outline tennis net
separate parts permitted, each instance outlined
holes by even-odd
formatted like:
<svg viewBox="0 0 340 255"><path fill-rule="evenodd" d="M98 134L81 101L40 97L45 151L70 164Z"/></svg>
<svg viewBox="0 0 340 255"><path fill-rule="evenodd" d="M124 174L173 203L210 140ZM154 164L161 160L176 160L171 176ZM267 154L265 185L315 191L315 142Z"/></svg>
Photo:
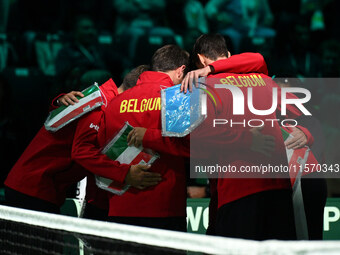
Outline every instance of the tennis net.
<svg viewBox="0 0 340 255"><path fill-rule="evenodd" d="M0 206L0 254L101 254L148 254L220 254L241 255L245 254L286 255L290 254L294 255L339 254L340 248L340 242L334 241L317 241L313 242L307 241L280 241L272 240L260 242L256 241L209 236L146 228L84 219L67 216L50 214L3 206Z"/></svg>

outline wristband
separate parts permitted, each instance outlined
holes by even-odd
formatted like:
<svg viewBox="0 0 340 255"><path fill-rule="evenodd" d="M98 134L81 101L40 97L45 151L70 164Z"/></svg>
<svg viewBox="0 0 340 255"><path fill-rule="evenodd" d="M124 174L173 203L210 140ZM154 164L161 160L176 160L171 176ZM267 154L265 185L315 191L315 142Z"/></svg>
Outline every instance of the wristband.
<svg viewBox="0 0 340 255"><path fill-rule="evenodd" d="M215 71L214 67L211 65L209 65L210 69L210 73L214 73Z"/></svg>

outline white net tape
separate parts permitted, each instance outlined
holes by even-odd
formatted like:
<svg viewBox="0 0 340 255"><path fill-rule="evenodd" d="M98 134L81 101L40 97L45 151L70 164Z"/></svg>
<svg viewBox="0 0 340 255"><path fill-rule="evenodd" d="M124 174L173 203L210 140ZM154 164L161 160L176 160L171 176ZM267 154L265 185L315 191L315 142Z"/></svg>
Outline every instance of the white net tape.
<svg viewBox="0 0 340 255"><path fill-rule="evenodd" d="M262 242L238 239L209 236L171 231L162 230L112 223L96 221L66 216L50 214L3 206L0 206L0 219L53 229L67 231L72 233L85 234L101 237L153 246L164 247L180 250L196 252L201 252L207 254L226 254L235 255L243 254L280 255L297 255L336 254L340 254L340 241L284 241L270 240Z"/></svg>

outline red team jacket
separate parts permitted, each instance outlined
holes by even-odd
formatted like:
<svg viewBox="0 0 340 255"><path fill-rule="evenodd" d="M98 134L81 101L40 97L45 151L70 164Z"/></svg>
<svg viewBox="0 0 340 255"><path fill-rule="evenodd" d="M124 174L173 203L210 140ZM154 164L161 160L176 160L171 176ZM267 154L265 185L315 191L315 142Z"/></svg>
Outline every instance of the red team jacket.
<svg viewBox="0 0 340 255"><path fill-rule="evenodd" d="M232 114L232 99L230 94L224 88L221 93L223 105L223 110L216 116L214 109L210 104L207 121L191 133L192 138L206 139L207 144L213 144L228 149L228 154L224 156L220 163L226 163L237 166L238 170L241 166L252 165L264 162L274 165L280 164L287 165L286 155L281 133L277 123L275 123L275 127L271 128L267 125L262 133L274 136L276 140L276 146L271 160L259 153L251 152L250 147L252 137L247 128L229 128L222 127L220 134L216 136L218 140L214 140L214 133L219 134L218 130L213 130L211 121L215 118L232 119L235 121L242 119L248 120L252 118L259 119L276 119L275 112L269 116L256 116L246 110L245 115L240 117ZM248 53L238 55L234 55L228 59L216 61L212 65L215 71L207 78L227 79L228 84L232 84L241 88L246 99L247 93L246 86L238 80L238 77L249 77L252 79L256 74L258 79L265 79L265 85L255 86L258 83L252 83L254 94L254 104L256 109L270 109L272 94L271 95L272 87L277 87L280 94L280 89L267 75L267 68L262 56L260 54ZM222 178L218 180L218 206L225 204L246 196L262 191L278 189L289 189L291 188L289 179L262 178L260 179L234 179ZM188 156L191 150L186 146L182 146L181 142L176 138L171 138L161 137L161 130L148 129L143 139L143 146L148 147L157 151L168 152L168 148L177 149L176 154ZM287 107L288 118L295 118L301 115L301 112L289 104ZM313 138L307 129L298 126L307 135L309 143L312 143ZM266 73L260 75L251 72ZM231 83L226 77L233 79ZM225 133L222 140L221 133ZM239 82L235 82L233 76ZM224 80L218 83L224 83ZM296 97L291 94L290 97Z"/></svg>
<svg viewBox="0 0 340 255"><path fill-rule="evenodd" d="M227 59L219 60L214 62L209 65L213 67L213 73L227 72L234 73L248 73L252 72L268 74L267 66L264 59L262 55L258 53L243 53L241 54L233 55ZM143 138L143 146L146 148L150 148L156 151L170 154L176 156L181 156L190 157L190 146L188 137L184 140L181 138L167 137L163 137L161 129L147 129L145 134Z"/></svg>
<svg viewBox="0 0 340 255"><path fill-rule="evenodd" d="M280 165L287 166L287 159L283 140L280 128L277 122L273 122L274 127L267 123L261 132L275 137L275 148L270 158L267 157L260 153L250 150L250 145L252 137L243 132L251 129L248 126L244 127L239 125L223 127L223 126L212 128L213 119L226 119L230 122L231 118L234 122L238 122L247 121L253 119L259 119L264 121L267 119L280 119L289 118L294 119L302 114L300 111L291 105L287 106L287 116L283 117L279 116L276 112L268 115L262 116L254 114L248 109L247 99L248 93L248 88L252 86L253 96L253 104L255 108L265 110L270 108L272 104L272 92L274 87L277 87L279 96L282 90L266 75L253 73L246 74L228 73L211 74L207 77L220 81L219 83L231 84L241 89L245 99L244 115L233 115L233 98L231 92L225 89L218 89L223 103L222 111L216 116L212 106L208 107L208 116L206 120L191 136L206 137L208 141L216 145L222 150L227 150L226 153L222 153L218 163L221 165L229 164L239 170L241 167L259 165L263 164L274 166ZM246 196L259 192L278 189L291 189L288 173L285 178L265 178L244 178L248 174L243 174L242 178L228 178L228 174L220 174L217 185L218 203L218 207ZM308 131L301 127L309 138L309 142L312 142L312 137ZM280 96L278 100L278 109L280 109ZM217 140L214 140L214 134L217 134ZM295 97L294 95L290 94L290 98ZM259 173L256 177L262 177ZM211 131L207 134L207 130Z"/></svg>
<svg viewBox="0 0 340 255"><path fill-rule="evenodd" d="M167 217L186 216L186 188L184 164L183 158L160 153L160 158L156 160L149 171L159 172L162 176L162 180L158 185L142 190L131 188L121 196L110 196L110 203L109 216L134 217ZM121 129L127 120L132 126L159 129L161 129L160 98L160 94L161 90L174 85L168 74L157 72L148 71L141 74L136 86L124 92L111 101L106 110L103 117L98 135L98 139L101 146L104 146L109 139L113 138L116 133ZM118 169L114 171L118 178L112 180L119 180L121 176L126 176L126 173Z"/></svg>
<svg viewBox="0 0 340 255"><path fill-rule="evenodd" d="M82 143L82 151L92 151L94 146L92 141L96 140L98 123L102 112L107 105L103 105L100 109L94 111L84 116L78 121L71 123L60 130L54 133L47 131L44 126L39 131L11 170L5 182L6 186L20 192L52 203L60 206L64 202L66 195L66 190L71 184L79 181L86 176L87 172L81 167L73 162L71 156L71 152L77 151L79 138L81 135ZM118 94L115 83L111 79L99 87L105 96L107 101L109 101ZM115 164L111 160L110 165Z"/></svg>

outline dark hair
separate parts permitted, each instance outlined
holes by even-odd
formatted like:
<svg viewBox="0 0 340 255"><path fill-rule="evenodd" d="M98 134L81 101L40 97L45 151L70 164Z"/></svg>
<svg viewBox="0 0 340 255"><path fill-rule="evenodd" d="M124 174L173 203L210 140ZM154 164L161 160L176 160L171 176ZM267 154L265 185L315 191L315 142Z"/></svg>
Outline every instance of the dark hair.
<svg viewBox="0 0 340 255"><path fill-rule="evenodd" d="M133 69L127 74L126 75L123 80L122 86L124 90L130 89L131 88L135 86L140 75L144 72L149 70L150 69L149 65L141 65Z"/></svg>
<svg viewBox="0 0 340 255"><path fill-rule="evenodd" d="M158 71L165 72L169 71L174 70L184 65L187 67L189 63L189 53L178 46L176 45L167 45L158 49L154 54L152 58L151 70L154 71Z"/></svg>
<svg viewBox="0 0 340 255"><path fill-rule="evenodd" d="M192 60L195 64L199 63L198 54L204 55L206 57L214 61L219 57L227 57L228 55L228 49L226 43L226 42L223 36L219 34L204 34L197 38L197 39L193 47L192 56Z"/></svg>

